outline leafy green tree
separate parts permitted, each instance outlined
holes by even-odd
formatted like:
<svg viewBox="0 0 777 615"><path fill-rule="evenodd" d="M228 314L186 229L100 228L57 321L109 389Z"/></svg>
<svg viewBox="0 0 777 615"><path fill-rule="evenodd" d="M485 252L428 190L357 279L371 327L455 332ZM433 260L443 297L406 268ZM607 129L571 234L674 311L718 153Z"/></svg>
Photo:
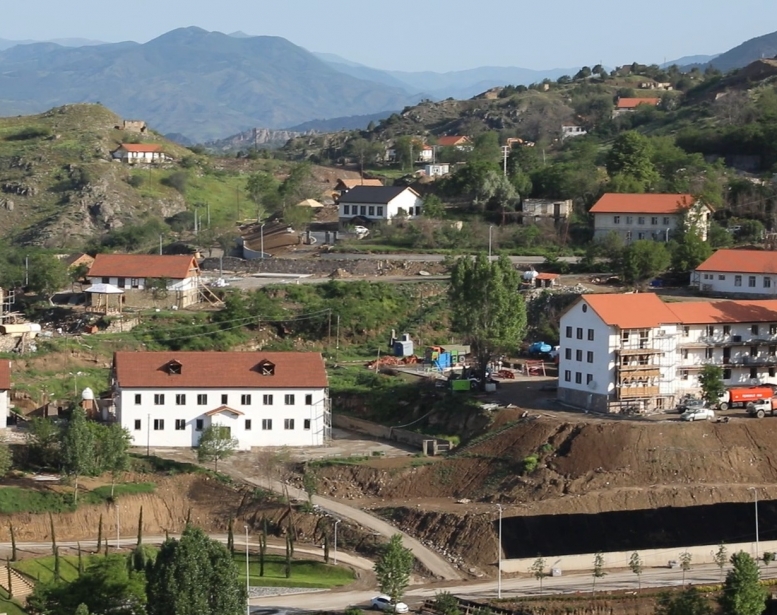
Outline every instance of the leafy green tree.
<svg viewBox="0 0 777 615"><path fill-rule="evenodd" d="M100 470L110 472L111 476L111 498L113 498L116 482L121 474L129 469L130 465L129 449L131 442L131 436L127 430L117 423L114 423L101 430L97 442L97 451Z"/></svg>
<svg viewBox="0 0 777 615"><path fill-rule="evenodd" d="M732 555L731 559L732 569L727 573L722 594L718 600L723 615L761 615L766 609L767 590L760 584L760 573L757 562L747 553L741 551Z"/></svg>
<svg viewBox="0 0 777 615"><path fill-rule="evenodd" d="M459 599L448 591L442 591L435 594L434 602L436 610L443 615L461 615L461 611L459 607Z"/></svg>
<svg viewBox="0 0 777 615"><path fill-rule="evenodd" d="M361 138L357 138L352 140L348 143L347 150L348 155L354 158L359 162L361 175L364 176L364 171L365 163L374 163L383 149L380 143Z"/></svg>
<svg viewBox="0 0 777 615"><path fill-rule="evenodd" d="M720 577L722 583L723 580L723 574L724 568L728 560L728 553L726 547L724 543L720 543L717 550L714 555L714 560L715 564L719 567L720 573Z"/></svg>
<svg viewBox="0 0 777 615"><path fill-rule="evenodd" d="M733 242L732 234L727 231L726 229L716 222L712 221L709 228L708 237L709 244L714 248L722 248L729 247Z"/></svg>
<svg viewBox="0 0 777 615"><path fill-rule="evenodd" d="M700 592L694 586L690 586L678 593L663 592L659 597L656 611L656 615L712 615L712 610L710 604Z"/></svg>
<svg viewBox="0 0 777 615"><path fill-rule="evenodd" d="M288 207L293 206L306 199L319 196L320 188L315 180L312 164L308 162L304 162L293 166L288 176L281 184L278 189L282 209L285 211Z"/></svg>
<svg viewBox="0 0 777 615"><path fill-rule="evenodd" d="M682 580L683 586L685 583L685 578L686 574L690 569L692 559L692 555L688 551L684 551L680 556L680 564L682 572Z"/></svg>
<svg viewBox="0 0 777 615"><path fill-rule="evenodd" d="M67 287L70 279L66 264L61 260L51 255L38 253L29 257L28 282L28 289L38 294L48 295Z"/></svg>
<svg viewBox="0 0 777 615"><path fill-rule="evenodd" d="M428 218L439 219L445 218L446 214L445 207L441 199L437 195L431 194L424 199L422 212L424 216Z"/></svg>
<svg viewBox="0 0 777 615"><path fill-rule="evenodd" d="M499 134L493 131L487 131L479 134L475 139L473 145L473 149L468 159L478 161L476 160L492 163L497 163L501 161L503 156L499 141Z"/></svg>
<svg viewBox="0 0 777 615"><path fill-rule="evenodd" d="M649 139L643 135L634 131L627 131L618 136L607 156L606 165L608 174L612 177L619 175L630 177L643 187L639 192L643 192L656 184L661 179L651 159L651 145Z"/></svg>
<svg viewBox="0 0 777 615"><path fill-rule="evenodd" d="M519 282L518 274L509 259L503 255L497 260L492 262L482 253L475 258L459 258L453 266L448 294L455 329L464 335L471 347L472 353L480 378L484 381L488 363L498 354L516 348L524 338L527 324L526 307L522 296L516 292Z"/></svg>
<svg viewBox="0 0 777 615"><path fill-rule="evenodd" d="M672 253L671 264L672 270L678 273L683 273L695 270L694 269L712 255L712 248L709 243L702 240L696 232L687 231L677 240L677 244Z"/></svg>
<svg viewBox="0 0 777 615"><path fill-rule="evenodd" d="M256 172L248 177L246 184L246 192L249 197L257 206L257 219L260 220L264 218L268 210L275 206L278 200L278 191L279 183L272 174L263 172Z"/></svg>
<svg viewBox="0 0 777 615"><path fill-rule="evenodd" d="M402 538L401 534L395 534L383 548L380 556L373 566L381 592L389 596L394 605L400 601L409 583L413 565L414 557L411 551L402 545Z"/></svg>
<svg viewBox="0 0 777 615"><path fill-rule="evenodd" d="M74 501L77 502L78 495L79 477L93 473L96 469L95 458L95 445L93 433L89 427L86 413L83 408L77 406L73 411L67 426L63 432L61 448L63 471L74 478Z"/></svg>
<svg viewBox="0 0 777 615"><path fill-rule="evenodd" d="M539 583L540 589L540 594L542 594L542 588L543 580L547 575L545 567L546 565L545 559L540 556L535 560L529 570L529 571Z"/></svg>
<svg viewBox="0 0 777 615"><path fill-rule="evenodd" d="M13 456L10 448L7 442L0 438L0 477L4 477L10 470L13 464Z"/></svg>
<svg viewBox="0 0 777 615"><path fill-rule="evenodd" d="M415 138L408 136L401 136L395 140L394 148L397 162L401 165L402 169L407 169L411 168L417 159L421 148L421 143Z"/></svg>
<svg viewBox="0 0 777 615"><path fill-rule="evenodd" d="M625 281L631 284L642 283L658 274L667 270L670 265L671 257L664 243L647 240L639 240L628 245L623 251L621 263L621 272Z"/></svg>
<svg viewBox="0 0 777 615"><path fill-rule="evenodd" d="M237 440L231 437L229 428L218 425L211 425L203 430L198 446L198 461L203 462L214 461L214 470L217 471L219 461L229 458L234 453L237 448L238 444Z"/></svg>
<svg viewBox="0 0 777 615"><path fill-rule="evenodd" d="M638 576L638 591L641 590L641 575L643 571L644 567L643 561L639 553L635 551L631 556L629 562L629 567L634 574Z"/></svg>
<svg viewBox="0 0 777 615"><path fill-rule="evenodd" d="M718 365L709 364L704 365L699 375L699 382L702 392L702 397L707 405L714 408L719 402L720 398L725 392L725 386L723 380L723 369ZM725 548L722 544L717 552L722 554L720 557L725 564ZM716 562L722 570L722 566L716 558Z"/></svg>
<svg viewBox="0 0 777 615"><path fill-rule="evenodd" d="M239 579L238 567L225 546L209 538L201 529L189 526L184 529L180 540L169 539L164 542L153 565L148 568L146 573L147 579L146 591L148 600L147 615L242 615L245 611L247 597L244 585Z"/></svg>
<svg viewBox="0 0 777 615"><path fill-rule="evenodd" d="M604 569L604 558L602 552L598 552L594 555L594 559L592 573L593 582L592 587L592 593L596 592L595 591L595 586L597 578L603 578L607 574Z"/></svg>

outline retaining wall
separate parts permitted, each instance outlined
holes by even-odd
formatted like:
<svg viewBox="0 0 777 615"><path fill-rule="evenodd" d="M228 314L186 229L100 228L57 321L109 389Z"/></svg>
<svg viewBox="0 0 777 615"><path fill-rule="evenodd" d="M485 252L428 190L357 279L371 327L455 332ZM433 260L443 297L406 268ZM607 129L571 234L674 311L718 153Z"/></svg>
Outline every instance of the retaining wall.
<svg viewBox="0 0 777 615"><path fill-rule="evenodd" d="M437 447L447 450L450 445L450 441L402 429L396 429L365 420L339 414L333 414L332 419L334 427L357 432L373 437L394 441L424 450L425 442L433 441ZM426 453L434 454L436 450L430 451Z"/></svg>

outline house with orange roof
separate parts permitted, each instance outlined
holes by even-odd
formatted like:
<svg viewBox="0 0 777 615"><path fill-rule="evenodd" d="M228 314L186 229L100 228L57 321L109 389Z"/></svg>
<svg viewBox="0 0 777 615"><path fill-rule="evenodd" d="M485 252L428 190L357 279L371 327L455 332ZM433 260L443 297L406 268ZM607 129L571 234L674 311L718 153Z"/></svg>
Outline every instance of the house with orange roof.
<svg viewBox="0 0 777 615"><path fill-rule="evenodd" d="M149 308L149 307L184 308L200 302L200 271L196 259L190 255L101 254L97 254L86 276L92 286L84 290L90 297L89 304L94 307L106 307L111 296L115 296L114 305L122 307Z"/></svg>
<svg viewBox="0 0 777 615"><path fill-rule="evenodd" d="M691 285L705 293L722 296L777 297L777 251L720 249L698 266L691 276Z"/></svg>
<svg viewBox="0 0 777 615"><path fill-rule="evenodd" d="M112 397L117 422L128 431L134 446L189 448L197 446L204 429L217 425L234 439L241 450L265 446L320 446L328 442L331 422L328 393L328 380L322 354L312 352L116 352L113 359L112 376Z"/></svg>
<svg viewBox="0 0 777 615"><path fill-rule="evenodd" d="M118 148L111 152L113 159L129 164L146 163L160 163L171 159L163 150L161 144L144 143L134 144L126 143L122 143Z"/></svg>
<svg viewBox="0 0 777 615"><path fill-rule="evenodd" d="M700 301L665 303L653 293L585 294L562 315L560 325L559 374L558 399L563 403L589 411L620 413L628 412L647 413L667 411L675 407L684 394L700 395L699 375L706 364L713 364L722 367L725 386L777 385L777 300Z"/></svg>
<svg viewBox="0 0 777 615"><path fill-rule="evenodd" d="M471 151L473 147L470 137L458 135L451 136L442 136L437 138L437 147L454 147L461 151Z"/></svg>
<svg viewBox="0 0 777 615"><path fill-rule="evenodd" d="M636 110L639 106L648 105L655 107L661 103L661 99L654 97L635 98L631 97L619 97L613 111L613 117L616 117L625 113L630 113Z"/></svg>
<svg viewBox="0 0 777 615"><path fill-rule="evenodd" d="M615 232L626 244L639 240L669 241L673 232L683 223L696 229L702 238L706 239L713 211L710 207L690 194L637 194L605 193L588 212L594 217L594 239L601 239Z"/></svg>

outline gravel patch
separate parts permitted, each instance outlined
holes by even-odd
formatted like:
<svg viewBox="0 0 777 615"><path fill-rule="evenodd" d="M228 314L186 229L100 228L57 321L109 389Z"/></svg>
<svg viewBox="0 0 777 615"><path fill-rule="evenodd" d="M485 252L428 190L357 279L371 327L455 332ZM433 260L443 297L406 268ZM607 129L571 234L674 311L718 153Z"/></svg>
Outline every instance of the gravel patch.
<svg viewBox="0 0 777 615"><path fill-rule="evenodd" d="M298 594L320 592L325 590L320 589L308 588L280 587L257 587L251 586L249 589L249 597L253 598L262 597Z"/></svg>

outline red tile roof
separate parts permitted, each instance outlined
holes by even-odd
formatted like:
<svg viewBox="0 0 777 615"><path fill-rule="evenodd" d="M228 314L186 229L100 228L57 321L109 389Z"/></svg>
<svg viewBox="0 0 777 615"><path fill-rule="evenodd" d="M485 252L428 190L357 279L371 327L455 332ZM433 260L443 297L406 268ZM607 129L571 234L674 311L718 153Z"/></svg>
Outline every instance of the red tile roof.
<svg viewBox="0 0 777 615"><path fill-rule="evenodd" d="M584 299L606 324L625 329L650 328L657 327L664 324L677 322L677 317L658 296L652 293L635 293L633 294L594 294L582 295Z"/></svg>
<svg viewBox="0 0 777 615"><path fill-rule="evenodd" d="M670 309L676 314L678 321L683 324L745 323L773 322L777 323L777 300L740 300L736 301L711 301L679 302L671 304Z"/></svg>
<svg viewBox="0 0 777 615"><path fill-rule="evenodd" d="M540 273L534 278L537 280L554 280L560 278L560 274L550 273Z"/></svg>
<svg viewBox="0 0 777 615"><path fill-rule="evenodd" d="M345 179L339 177L337 185L341 185L347 189L351 189L357 186L363 185L366 186L383 187L383 182L379 179L369 179L351 178Z"/></svg>
<svg viewBox="0 0 777 615"><path fill-rule="evenodd" d="M619 98L617 102L617 109L633 109L643 104L647 104L656 106L662 102L660 98L650 97L652 98Z"/></svg>
<svg viewBox="0 0 777 615"><path fill-rule="evenodd" d="M184 352L164 351L160 352L115 352L114 357L114 370L118 385L123 388L255 388L260 389L283 388L323 388L329 386L322 354L309 352ZM274 364L274 374L264 376L258 365L267 361ZM167 368L171 361L180 362L180 374L169 374Z"/></svg>
<svg viewBox="0 0 777 615"><path fill-rule="evenodd" d="M184 279L193 275L198 275L199 270L196 260L191 255L146 255L124 254L98 254L86 277L159 278Z"/></svg>
<svg viewBox="0 0 777 615"><path fill-rule="evenodd" d="M0 359L0 391L9 390L11 389L10 368L10 362L7 360Z"/></svg>
<svg viewBox="0 0 777 615"><path fill-rule="evenodd" d="M771 251L749 250L721 249L712 254L709 258L697 267L696 271L706 271L735 273L739 272L748 273L777 273L777 252Z"/></svg>
<svg viewBox="0 0 777 615"><path fill-rule="evenodd" d="M469 138L465 136L443 136L437 138L437 143L439 146L446 147L460 145L469 144L470 142Z"/></svg>
<svg viewBox="0 0 777 615"><path fill-rule="evenodd" d="M679 209L687 209L695 203L694 197L689 194L637 194L605 193L591 209L589 213L623 213L646 214L676 214Z"/></svg>
<svg viewBox="0 0 777 615"><path fill-rule="evenodd" d="M145 153L162 152L162 146L158 144L136 144L122 143L119 149L123 149L128 152L141 153Z"/></svg>

